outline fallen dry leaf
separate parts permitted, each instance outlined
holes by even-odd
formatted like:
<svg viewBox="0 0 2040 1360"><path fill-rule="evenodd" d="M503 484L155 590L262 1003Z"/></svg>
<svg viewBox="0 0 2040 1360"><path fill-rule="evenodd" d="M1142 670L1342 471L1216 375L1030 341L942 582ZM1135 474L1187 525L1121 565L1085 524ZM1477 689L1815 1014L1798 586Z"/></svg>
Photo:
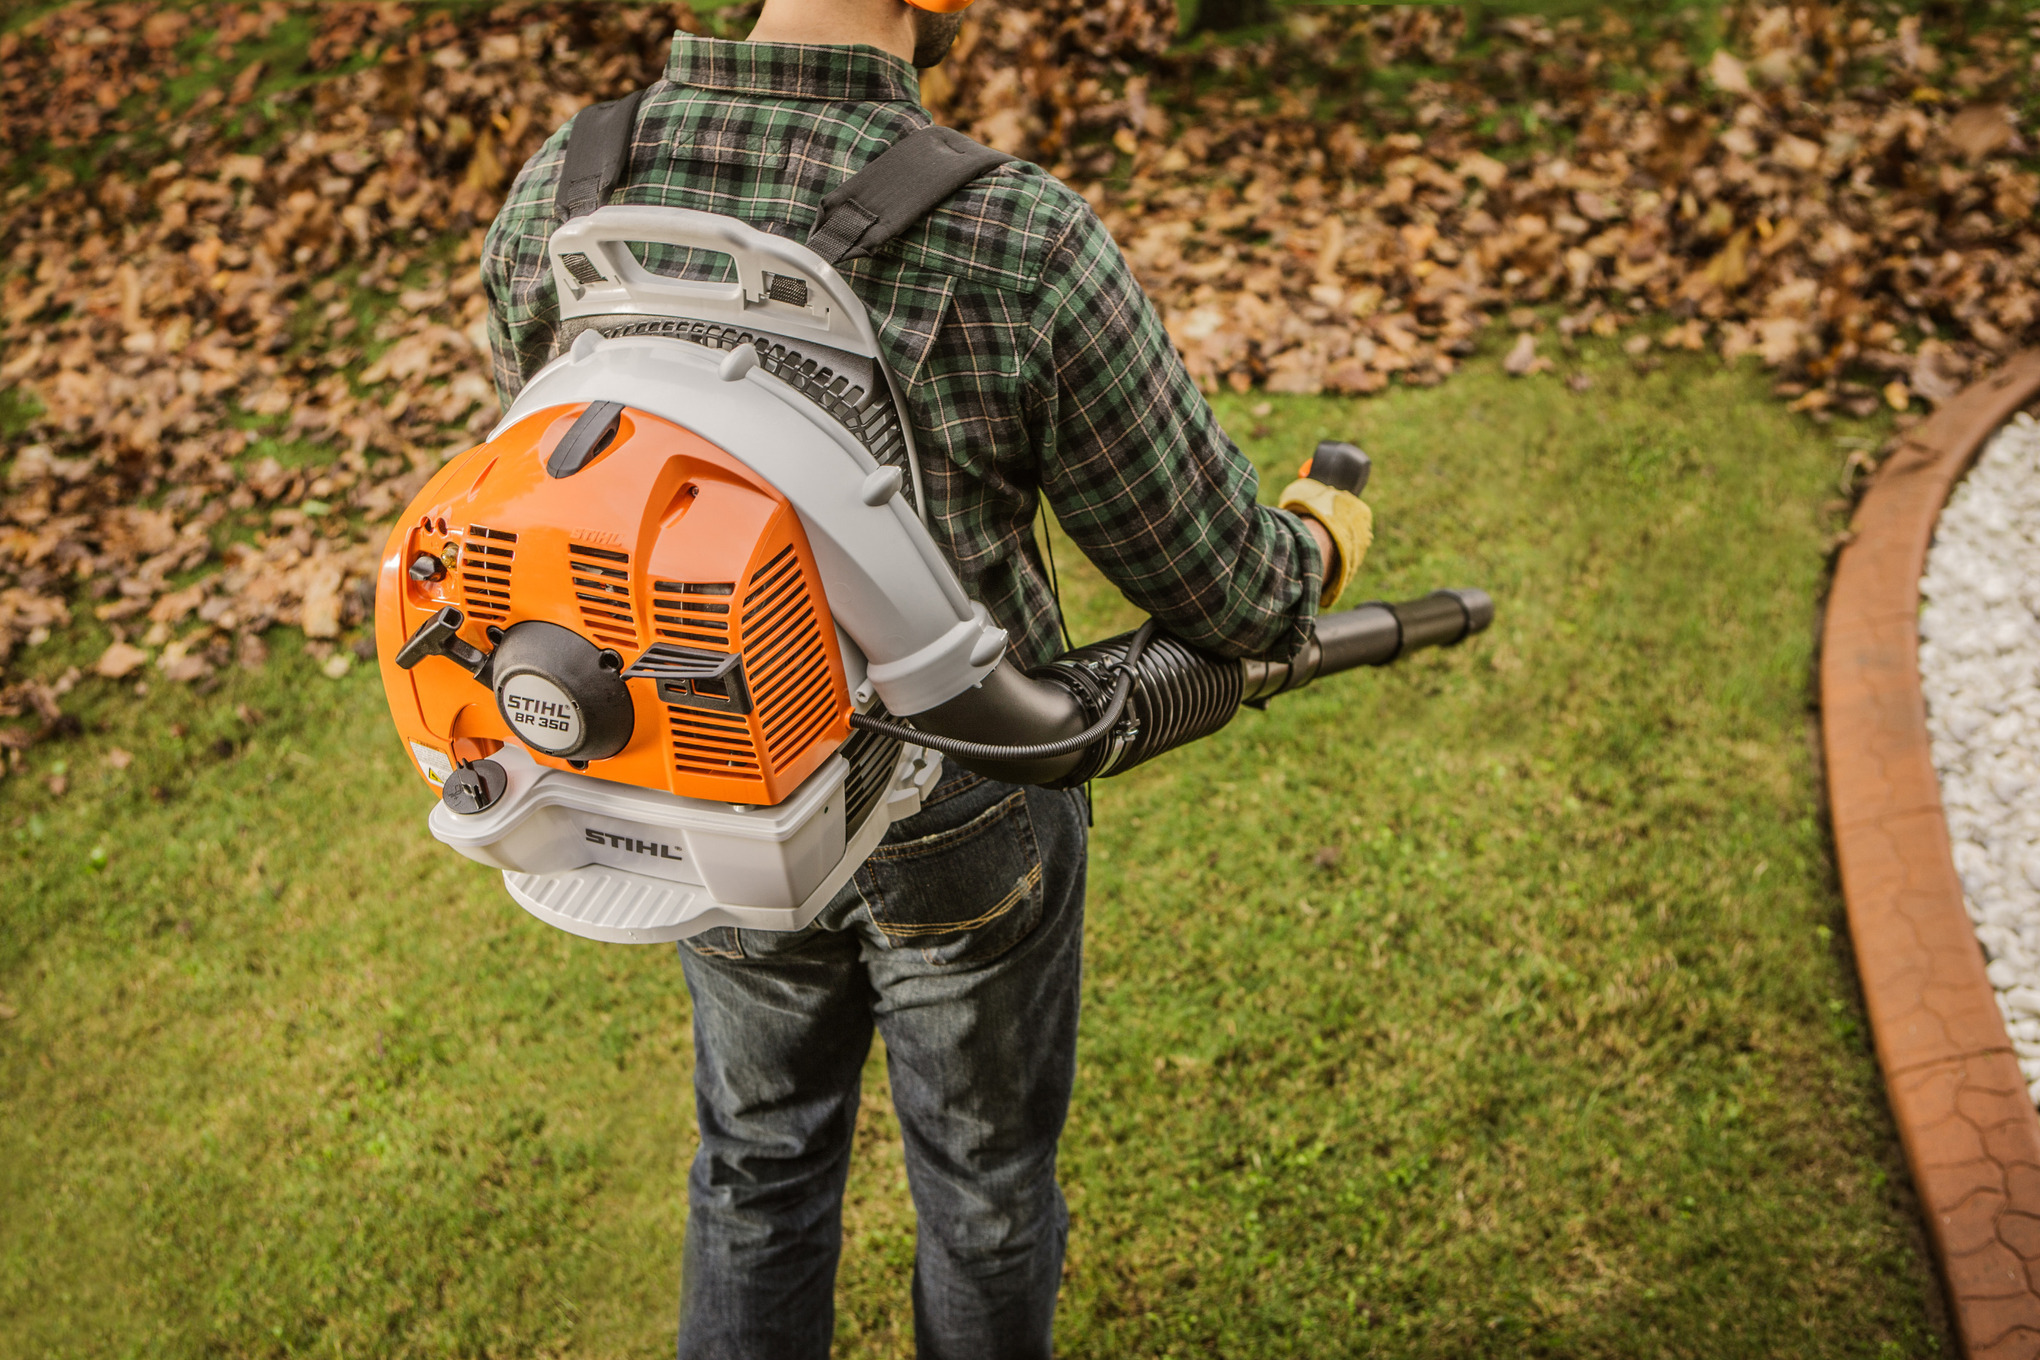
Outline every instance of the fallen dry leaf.
<svg viewBox="0 0 2040 1360"><path fill-rule="evenodd" d="M1527 331L1518 335L1517 340L1503 361L1504 370L1513 376L1522 377L1545 371L1553 367L1553 361L1536 353L1536 342L1534 336Z"/></svg>
<svg viewBox="0 0 2040 1360"><path fill-rule="evenodd" d="M95 674L108 679L119 680L131 674L149 660L149 653L143 649L123 642L116 642L109 646L94 664L93 670Z"/></svg>
<svg viewBox="0 0 2040 1360"><path fill-rule="evenodd" d="M200 636L173 642L166 646L155 663L166 679L176 683L190 683L210 674L214 668L205 656L194 652L194 648L206 640Z"/></svg>
<svg viewBox="0 0 2040 1360"><path fill-rule="evenodd" d="M1724 48L1716 51L1708 63L1707 72L1710 81L1720 90L1727 94L1748 95L1752 90L1744 64Z"/></svg>
<svg viewBox="0 0 2040 1360"><path fill-rule="evenodd" d="M2014 130L2009 111L2003 104L1984 103L1967 106L1948 123L1944 136L1949 145L1971 162L1979 161L2006 147L2013 140Z"/></svg>
<svg viewBox="0 0 2040 1360"><path fill-rule="evenodd" d="M340 589L343 577L338 567L329 567L315 573L304 590L301 609L301 626L307 637L318 639L329 639L338 636L341 626Z"/></svg>

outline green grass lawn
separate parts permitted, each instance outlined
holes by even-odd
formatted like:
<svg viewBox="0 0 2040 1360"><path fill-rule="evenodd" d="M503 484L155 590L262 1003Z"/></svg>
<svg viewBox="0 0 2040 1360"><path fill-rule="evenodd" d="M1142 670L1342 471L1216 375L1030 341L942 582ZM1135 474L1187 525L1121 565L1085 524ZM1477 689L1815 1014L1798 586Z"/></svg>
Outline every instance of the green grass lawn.
<svg viewBox="0 0 2040 1360"><path fill-rule="evenodd" d="M1443 387L1368 400L1225 398L1220 410L1273 480L1322 435L1357 436L1375 454L1379 540L1355 598L1478 583L1500 601L1495 630L1470 648L1330 681L1098 791L1081 1070L1063 1161L1074 1221L1059 1333L1068 1356L1886 1356L1952 1354L1856 998L1819 804L1808 698L1825 512L1845 449L1765 397L1762 377L1691 357L1641 377L1611 348L1588 350L1591 391L1503 377L1491 356ZM0 786L0 1352L0 1356L650 1356L670 1346L692 1127L688 1006L674 952L585 943L526 918L485 870L436 847L370 666L331 682L279 632L270 671L143 704L87 681L85 738L34 750L29 774ZM912 1218L889 1110L868 1102L849 1194L839 1354L907 1356ZM1080 640L1133 619L1066 544L1060 560Z"/></svg>

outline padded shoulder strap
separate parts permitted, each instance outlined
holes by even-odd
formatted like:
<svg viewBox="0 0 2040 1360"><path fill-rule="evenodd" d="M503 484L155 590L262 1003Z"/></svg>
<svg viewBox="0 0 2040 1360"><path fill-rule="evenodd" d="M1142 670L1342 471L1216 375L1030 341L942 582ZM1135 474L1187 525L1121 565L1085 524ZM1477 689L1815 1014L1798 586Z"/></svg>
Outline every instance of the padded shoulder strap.
<svg viewBox="0 0 2040 1360"><path fill-rule="evenodd" d="M589 213L602 206L627 173L637 110L645 91L640 90L616 100L591 106L579 112L572 125L556 192L555 211L560 222Z"/></svg>
<svg viewBox="0 0 2040 1360"><path fill-rule="evenodd" d="M821 215L806 244L831 264L864 258L907 230L963 186L1014 157L982 145L949 128L931 125L902 138L823 199Z"/></svg>

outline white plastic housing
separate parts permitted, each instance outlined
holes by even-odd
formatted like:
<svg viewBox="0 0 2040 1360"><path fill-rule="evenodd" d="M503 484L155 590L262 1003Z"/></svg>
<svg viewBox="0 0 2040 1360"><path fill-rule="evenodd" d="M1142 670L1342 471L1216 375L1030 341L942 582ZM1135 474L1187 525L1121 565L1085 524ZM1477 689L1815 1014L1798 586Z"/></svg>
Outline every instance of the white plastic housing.
<svg viewBox="0 0 2040 1360"><path fill-rule="evenodd" d="M564 224L549 250L563 319L585 326L570 348L528 381L490 438L543 409L598 400L616 401L682 425L749 466L788 498L803 522L859 707L874 695L898 716L924 712L979 683L999 665L1007 637L967 595L920 519L921 478L905 407L864 308L835 269L805 247L726 217L673 208L611 206ZM737 808L539 766L514 745L492 757L507 771L508 791L482 814L461 815L440 804L429 817L433 835L463 855L501 869L512 897L541 920L586 938L624 943L672 942L717 926L786 930L803 929L860 866L893 822L918 810L942 763L918 747L905 747L879 803L858 828L845 828L844 758L834 756L778 806ZM601 330L667 318L732 326L777 339L830 367L867 360L899 411L916 504L900 494L902 480L817 404L737 351L724 351L666 335L603 337ZM654 276L630 255L632 241L726 254L734 262L735 283L709 283ZM807 283L806 304L783 300L794 290L772 288L767 273Z"/></svg>
<svg viewBox="0 0 2040 1360"><path fill-rule="evenodd" d="M910 504L896 493L872 503L866 493L880 467L859 442L810 400L759 367L725 365L722 351L659 335L600 339L585 331L572 347L528 381L491 437L544 407L599 400L614 400L680 424L743 461L789 498L800 516L819 567L830 612L867 658L869 683L891 712L904 717L937 706L983 680L1003 656L1005 635L967 595ZM797 347L806 340L868 357L886 373L868 317L835 270L805 247L728 218L681 209L615 206L572 221L555 232L550 249L564 317L704 319L769 332ZM633 240L718 252L735 260L738 283L714 284L663 278L641 268L626 247ZM761 276L767 271L806 279L812 303L804 308L765 297ZM604 271L602 280L580 284L559 262L571 254Z"/></svg>
<svg viewBox="0 0 2040 1360"><path fill-rule="evenodd" d="M864 306L835 269L801 243L760 231L732 217L672 207L611 205L570 221L556 230L549 243L549 255L564 321L590 316L683 317L763 330L798 344L805 340L877 359L881 352ZM733 283L685 280L653 274L637 262L628 247L635 241L728 255L738 279ZM800 278L809 285L809 303L799 305L768 296L765 272ZM585 283L563 262L579 254L604 276Z"/></svg>
<svg viewBox="0 0 2040 1360"><path fill-rule="evenodd" d="M459 815L440 803L428 818L432 835L466 857L502 870L512 897L543 921L587 938L625 944L677 941L718 925L793 931L805 927L864 860L892 822L915 812L941 764L917 748L906 748L885 793L853 838L846 833L842 757L832 758L778 806L742 808L619 784L537 765L519 748L507 746L493 757L509 777L507 792L485 812Z"/></svg>

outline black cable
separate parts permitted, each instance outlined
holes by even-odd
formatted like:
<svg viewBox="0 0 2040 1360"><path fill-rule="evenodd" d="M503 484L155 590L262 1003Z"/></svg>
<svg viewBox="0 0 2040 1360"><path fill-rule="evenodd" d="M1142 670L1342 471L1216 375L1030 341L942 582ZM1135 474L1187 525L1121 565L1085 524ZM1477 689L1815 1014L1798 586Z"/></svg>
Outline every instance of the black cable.
<svg viewBox="0 0 2040 1360"><path fill-rule="evenodd" d="M1044 498L1037 491L1037 507L1042 539L1058 626L1063 640L1065 653L1075 650L1060 592L1059 575L1053 552L1052 531ZM1094 810L1091 782L1087 779L1081 788L1085 806L1087 831L1094 825Z"/></svg>
<svg viewBox="0 0 2040 1360"><path fill-rule="evenodd" d="M1122 715L1131 692L1140 657L1158 624L1151 617L1136 631L1124 659L1119 664L1119 674L1105 714L1078 734L1055 741L1025 745L1007 745L969 741L925 732L910 726L860 713L852 713L849 725L858 730L875 732L903 742L963 759L1024 761L1051 758L1082 749L1109 734Z"/></svg>
<svg viewBox="0 0 2040 1360"><path fill-rule="evenodd" d="M1066 652L1076 650L1070 634L1060 594L1059 576L1053 552L1052 534L1048 519L1045 501L1038 496L1037 508L1043 546L1058 623Z"/></svg>

